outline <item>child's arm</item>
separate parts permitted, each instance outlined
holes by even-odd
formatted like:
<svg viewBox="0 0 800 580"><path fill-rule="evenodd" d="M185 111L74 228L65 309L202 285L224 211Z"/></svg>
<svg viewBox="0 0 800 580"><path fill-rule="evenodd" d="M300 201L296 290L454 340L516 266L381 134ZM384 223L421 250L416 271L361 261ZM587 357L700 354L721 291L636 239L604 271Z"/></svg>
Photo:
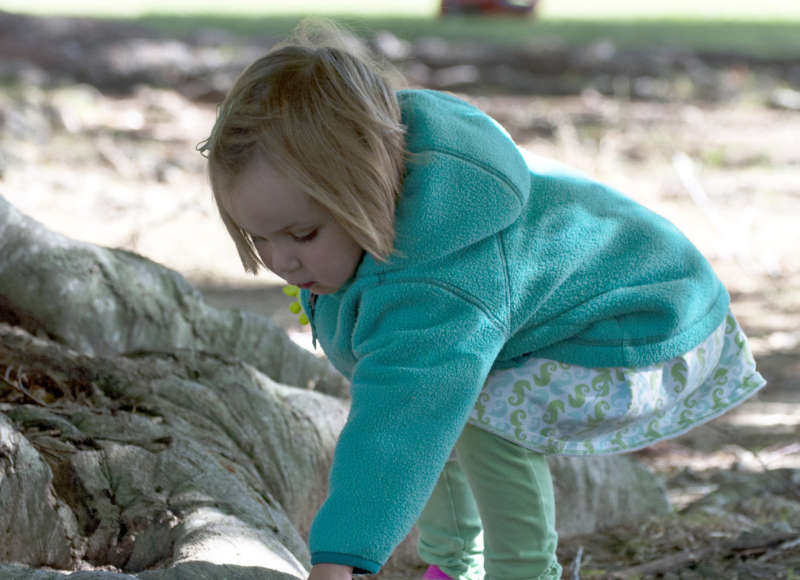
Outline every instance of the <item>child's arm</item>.
<svg viewBox="0 0 800 580"><path fill-rule="evenodd" d="M499 351L505 343L507 333L500 318L488 313L481 304L466 294L434 281L405 281L401 283L376 285L361 295L358 319L349 339L356 359L351 386L352 403L348 420L339 437L329 481L329 495L312 524L309 541L313 563L332 563L353 566L355 573L376 573L413 525L419 515L471 411Z"/></svg>
<svg viewBox="0 0 800 580"><path fill-rule="evenodd" d="M335 564L318 564L313 566L308 580L352 580L352 567Z"/></svg>

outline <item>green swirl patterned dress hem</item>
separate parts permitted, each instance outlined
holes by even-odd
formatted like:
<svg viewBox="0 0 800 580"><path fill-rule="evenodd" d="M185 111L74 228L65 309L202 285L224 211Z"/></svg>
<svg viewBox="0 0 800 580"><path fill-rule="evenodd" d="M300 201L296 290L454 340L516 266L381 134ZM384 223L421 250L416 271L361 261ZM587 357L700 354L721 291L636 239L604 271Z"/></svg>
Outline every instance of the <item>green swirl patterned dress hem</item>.
<svg viewBox="0 0 800 580"><path fill-rule="evenodd" d="M666 362L642 367L587 368L534 357L515 368L493 371L489 376L469 419L470 423L539 453L563 455L598 455L630 452L679 435L726 412L757 392L766 382L757 370L744 333L730 312L724 322L702 343L688 353Z"/></svg>

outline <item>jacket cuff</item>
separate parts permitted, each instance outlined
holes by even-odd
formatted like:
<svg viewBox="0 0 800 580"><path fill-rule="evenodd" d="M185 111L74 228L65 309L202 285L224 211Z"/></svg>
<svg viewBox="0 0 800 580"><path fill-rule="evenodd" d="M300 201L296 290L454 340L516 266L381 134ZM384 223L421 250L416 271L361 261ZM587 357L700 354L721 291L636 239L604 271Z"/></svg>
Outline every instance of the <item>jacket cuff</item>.
<svg viewBox="0 0 800 580"><path fill-rule="evenodd" d="M321 564L336 564L349 566L353 567L353 574L375 574L380 570L381 564L361 557L349 554L333 552L313 552L311 558L312 565Z"/></svg>

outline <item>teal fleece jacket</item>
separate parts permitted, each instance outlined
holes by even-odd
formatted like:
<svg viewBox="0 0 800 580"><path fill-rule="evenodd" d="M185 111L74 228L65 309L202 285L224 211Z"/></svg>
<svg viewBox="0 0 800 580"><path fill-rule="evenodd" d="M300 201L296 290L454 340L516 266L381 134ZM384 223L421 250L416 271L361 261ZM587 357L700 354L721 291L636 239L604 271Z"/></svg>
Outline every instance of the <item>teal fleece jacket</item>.
<svg viewBox="0 0 800 580"><path fill-rule="evenodd" d="M398 91L410 157L396 215L396 248L401 254L382 264L366 254L353 277L337 293L310 298L307 290L300 294L315 335L331 362L351 381L352 408L335 450L328 496L313 522L309 540L313 562L351 565L359 572L375 573L416 522L491 370L513 366L529 355L585 366L641 366L673 358L695 347L722 322L728 309L729 296L705 259L672 224L614 190L551 162L524 156L500 125L472 106L448 94L422 90Z"/></svg>

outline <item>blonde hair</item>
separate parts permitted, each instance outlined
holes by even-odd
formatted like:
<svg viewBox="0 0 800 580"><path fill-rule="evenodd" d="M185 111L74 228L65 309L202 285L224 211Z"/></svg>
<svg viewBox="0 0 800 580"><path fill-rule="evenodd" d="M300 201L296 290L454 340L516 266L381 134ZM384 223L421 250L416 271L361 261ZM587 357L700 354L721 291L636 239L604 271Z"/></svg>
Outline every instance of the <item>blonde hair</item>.
<svg viewBox="0 0 800 580"><path fill-rule="evenodd" d="M399 79L367 56L353 36L331 22L306 22L300 25L289 39L277 45L241 73L221 105L211 136L198 147L207 158L210 183L223 222L235 243L245 270L254 273L263 265L250 234L237 225L221 204L221 196L229 194L239 175L256 155L261 154L313 199L324 207L361 248L380 261L386 261L394 251L395 207L400 193L405 164L405 133L394 88Z"/></svg>

